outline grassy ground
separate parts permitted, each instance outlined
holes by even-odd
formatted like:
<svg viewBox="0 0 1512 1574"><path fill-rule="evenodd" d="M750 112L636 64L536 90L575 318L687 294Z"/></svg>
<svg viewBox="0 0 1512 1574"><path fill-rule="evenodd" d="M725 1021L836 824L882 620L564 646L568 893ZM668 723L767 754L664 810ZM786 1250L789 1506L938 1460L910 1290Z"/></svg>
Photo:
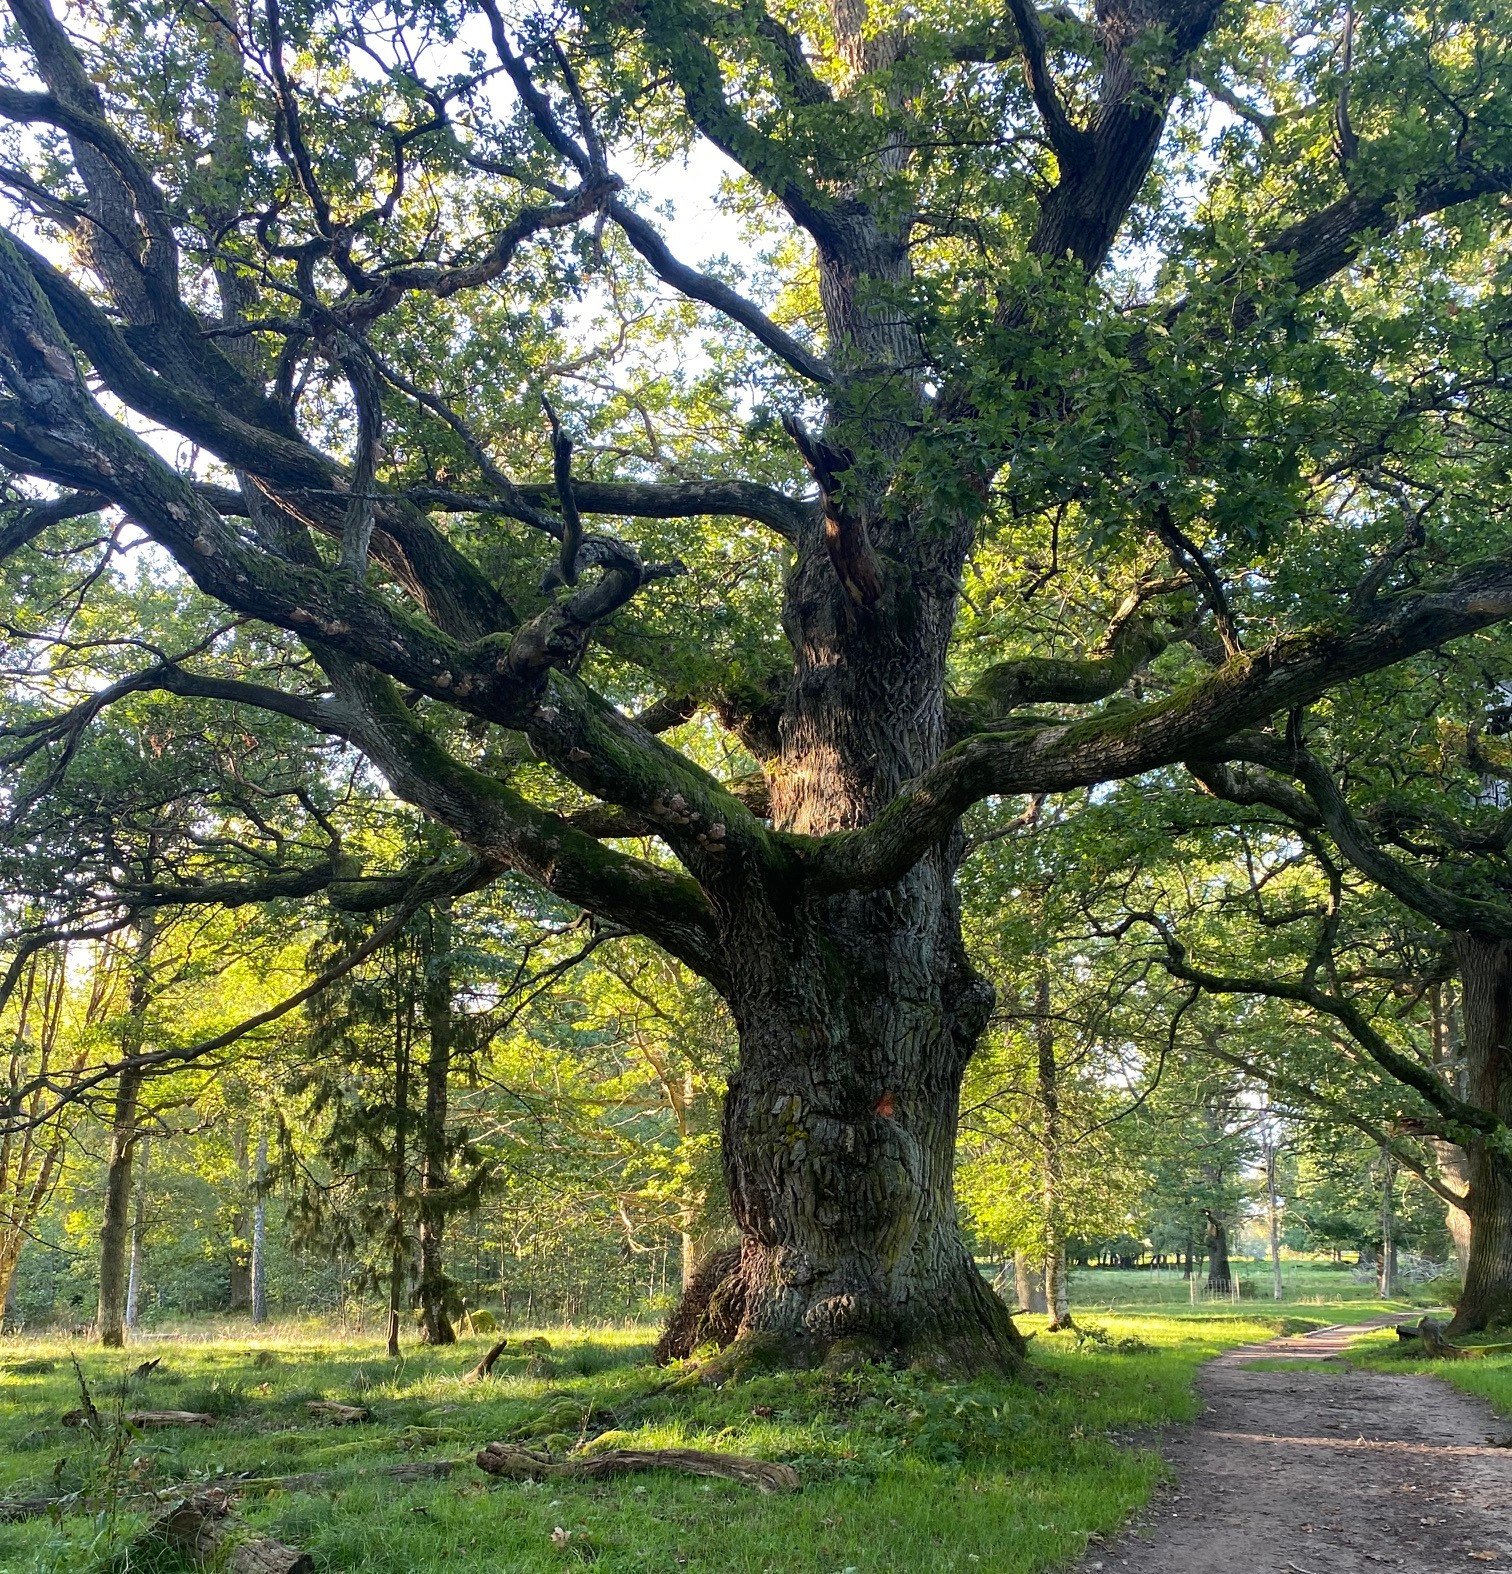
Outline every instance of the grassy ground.
<svg viewBox="0 0 1512 1574"><path fill-rule="evenodd" d="M163 1356L155 1373L125 1388L127 1408L200 1409L218 1415L218 1425L131 1436L113 1465L110 1444L59 1424L79 1395L65 1345L0 1343L0 1497L75 1491L97 1499L104 1487L207 1480L219 1473L335 1472L325 1490L246 1498L241 1515L252 1526L313 1551L319 1569L377 1574L535 1574L591 1562L606 1574L687 1569L717 1574L907 1574L952 1570L1022 1574L1068 1564L1145 1500L1160 1474L1153 1429L1192 1414L1195 1367L1222 1348L1370 1312L1375 1303L1342 1295L1316 1304L1230 1303L1077 1312L1087 1335L1045 1335L1037 1318L1030 1382L940 1384L908 1372L765 1374L715 1390L653 1394L664 1376L646 1366L651 1331L550 1332L549 1370L508 1353L486 1384L460 1382L486 1340L386 1361L377 1342L298 1329L142 1340L129 1353L79 1352L84 1373L103 1412L120 1404L124 1377L146 1356ZM790 1462L805 1483L797 1498L767 1498L732 1484L665 1475L537 1486L495 1482L467 1463L447 1481L402 1487L372 1475L372 1466L432 1458L465 1459L492 1438L568 1450L608 1426L623 1444L712 1448ZM0 1568L7 1572L100 1569L142 1516L72 1513L0 1527ZM310 1420L306 1399L357 1400L373 1410L371 1423L341 1429ZM1084 1298L1096 1301L1102 1286L1090 1274Z"/></svg>
<svg viewBox="0 0 1512 1574"><path fill-rule="evenodd" d="M387 1362L376 1344L323 1343L307 1336L157 1343L120 1357L90 1350L80 1360L101 1405L145 1353L164 1355L158 1371L131 1390L131 1406L212 1410L224 1418L214 1430L181 1429L133 1439L120 1468L134 1479L162 1484L233 1472L345 1471L332 1491L247 1500L243 1517L280 1538L310 1548L326 1570L535 1573L590 1561L607 1571L696 1570L783 1574L940 1570L1032 1571L1073 1559L1092 1535L1112 1530L1150 1491L1160 1467L1150 1448L1119 1441L1191 1413L1191 1373L1202 1359L1227 1345L1266 1336L1273 1323L1248 1317L1099 1317L1111 1349L1057 1335L1035 1340L1034 1383L938 1386L910 1373L764 1375L718 1390L646 1398L657 1379L645 1366L646 1332L552 1335L554 1373L528 1376L521 1358L501 1360L498 1378L472 1388L457 1381L477 1352L471 1345ZM463 1457L491 1438L547 1439L569 1448L601 1410L611 1411L626 1442L725 1449L793 1463L805 1483L798 1498L768 1499L731 1484L657 1475L592 1485L492 1483L469 1465L447 1482L404 1488L363 1476L365 1467L409 1459ZM6 1345L0 1389L0 1495L100 1489L108 1449L57 1420L79 1397L62 1347ZM86 1570L140 1521L123 1513L113 1527L81 1515L0 1527L0 1569ZM303 1401L321 1397L361 1400L376 1416L367 1426L336 1428L310 1423ZM53 1370L17 1375L16 1364L53 1359Z"/></svg>

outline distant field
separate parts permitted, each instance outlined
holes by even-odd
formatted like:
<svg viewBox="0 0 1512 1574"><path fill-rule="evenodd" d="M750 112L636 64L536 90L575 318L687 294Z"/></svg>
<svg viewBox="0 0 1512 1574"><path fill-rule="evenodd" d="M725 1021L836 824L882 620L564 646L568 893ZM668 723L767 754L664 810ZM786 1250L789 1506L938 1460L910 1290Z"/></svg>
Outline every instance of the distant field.
<svg viewBox="0 0 1512 1574"><path fill-rule="evenodd" d="M1283 1305L1347 1307L1352 1315L1442 1303L1445 1293L1444 1285L1404 1286L1392 1302L1380 1302L1373 1279L1358 1277L1354 1266L1307 1259L1283 1259ZM1195 1303L1191 1297L1191 1282L1183 1279L1179 1269L1073 1269L1071 1277L1071 1295L1075 1305L1112 1308L1154 1306L1181 1308L1207 1313L1234 1305L1225 1297L1208 1298L1199 1276ZM1233 1261L1233 1272L1240 1285L1241 1306L1274 1307L1270 1264L1240 1258Z"/></svg>

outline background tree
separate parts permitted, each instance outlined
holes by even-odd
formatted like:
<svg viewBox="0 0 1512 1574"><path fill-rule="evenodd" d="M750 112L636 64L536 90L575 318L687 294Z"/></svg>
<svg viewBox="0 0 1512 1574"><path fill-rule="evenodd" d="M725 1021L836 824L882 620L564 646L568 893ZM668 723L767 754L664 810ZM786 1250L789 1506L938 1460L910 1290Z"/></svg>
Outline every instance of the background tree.
<svg viewBox="0 0 1512 1574"><path fill-rule="evenodd" d="M2 1020L11 1040L6 1063L6 1108L25 1118L0 1137L0 1326L6 1321L21 1250L38 1226L62 1177L73 1113L48 1115L49 1086L74 1076L89 1059L91 1034L100 1028L111 998L111 971L106 965L94 968L87 992L78 991L70 977L71 966L80 966L82 948L64 943L34 950L24 960Z"/></svg>

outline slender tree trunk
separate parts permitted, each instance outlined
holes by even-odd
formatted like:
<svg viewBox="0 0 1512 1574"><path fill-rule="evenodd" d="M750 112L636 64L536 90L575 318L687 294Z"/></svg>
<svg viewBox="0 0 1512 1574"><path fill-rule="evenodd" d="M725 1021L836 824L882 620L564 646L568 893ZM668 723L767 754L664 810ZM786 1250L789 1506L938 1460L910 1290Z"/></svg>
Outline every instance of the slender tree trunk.
<svg viewBox="0 0 1512 1574"><path fill-rule="evenodd" d="M143 1137L136 1163L133 1210L130 1234L129 1267L123 1321L126 1331L133 1331L138 1326L139 1308L144 1260L144 1220L148 1170L150 1159L150 1142Z"/></svg>
<svg viewBox="0 0 1512 1574"><path fill-rule="evenodd" d="M708 1197L701 1187L686 1194L681 1234L680 1273L682 1289L686 1290L705 1256L719 1244L708 1231ZM688 1141L700 1116L700 1100L697 1076L690 1065L684 1069L680 1096L674 1101L680 1140Z"/></svg>
<svg viewBox="0 0 1512 1574"><path fill-rule="evenodd" d="M1455 936L1455 951L1461 978L1465 1087L1468 1099L1512 1127L1512 942L1462 933ZM1465 1145L1468 1188L1466 1207L1471 1225L1464 1286L1450 1329L1457 1334L1512 1325L1512 1167L1483 1141L1468 1140Z"/></svg>
<svg viewBox="0 0 1512 1574"><path fill-rule="evenodd" d="M266 1125L259 1128L255 1165L255 1187L253 1204L250 1261L250 1315L253 1326L260 1326L267 1321L266 1206L265 1184L267 1179L268 1141Z"/></svg>
<svg viewBox="0 0 1512 1574"><path fill-rule="evenodd" d="M133 1161L138 1135L139 1108L143 1079L141 1071L127 1069L119 1075L113 1106L110 1149L107 1162L106 1185L100 1236L100 1256L97 1330L102 1345L116 1349L124 1345Z"/></svg>
<svg viewBox="0 0 1512 1574"><path fill-rule="evenodd" d="M1440 1177L1453 1188L1468 1195L1469 1177L1469 1161L1465 1149L1458 1144L1436 1139L1433 1144ZM1467 1275L1472 1228L1470 1217L1462 1205L1445 1203L1445 1220L1454 1253L1456 1270L1462 1282Z"/></svg>
<svg viewBox="0 0 1512 1574"><path fill-rule="evenodd" d="M1063 1244L1055 1250L1047 1254L1044 1273L1046 1309L1049 1318L1048 1329L1055 1331L1072 1327L1073 1323L1069 1310L1069 1278L1065 1248Z"/></svg>
<svg viewBox="0 0 1512 1574"><path fill-rule="evenodd" d="M391 1184L390 1261L386 1339L386 1354L396 1358L400 1353L400 1334L408 1253L406 1237L409 1115L414 1003L411 997L396 1016L395 1045L394 1119L390 1178Z"/></svg>
<svg viewBox="0 0 1512 1574"><path fill-rule="evenodd" d="M718 1237L703 1233L697 1227L702 1217L701 1211L685 1219L686 1228L681 1232L679 1262L681 1283L684 1289L690 1283L704 1259L720 1246Z"/></svg>
<svg viewBox="0 0 1512 1574"><path fill-rule="evenodd" d="M0 1334L9 1332L13 1326L12 1303L19 1260L19 1247L6 1240L0 1240Z"/></svg>
<svg viewBox="0 0 1512 1574"><path fill-rule="evenodd" d="M424 1006L428 1040L425 1068L425 1098L422 1137L422 1176L419 1212L419 1295L424 1343L434 1345L452 1345L456 1337L447 1307L450 1285L444 1270L444 1236L447 1219L449 1092L454 1034L453 1003L452 930L449 902L433 903L426 956Z"/></svg>
<svg viewBox="0 0 1512 1574"><path fill-rule="evenodd" d="M1277 1150L1273 1141L1268 1136L1265 1148L1265 1175L1267 1190L1267 1216L1269 1240L1269 1248L1273 1279L1273 1297L1278 1303L1284 1299L1284 1290L1280 1254L1279 1211L1277 1193Z"/></svg>
<svg viewBox="0 0 1512 1574"><path fill-rule="evenodd" d="M1378 1292L1382 1299L1390 1299L1396 1292L1396 1247L1394 1227L1394 1195L1396 1172L1395 1163L1389 1151L1382 1147L1382 1165L1383 1173L1380 1214L1380 1231L1381 1247L1377 1273Z"/></svg>
<svg viewBox="0 0 1512 1574"><path fill-rule="evenodd" d="M1434 1064L1458 1097L1466 1097L1463 1045L1453 987L1441 982L1433 985L1429 991L1431 1036ZM1462 1146L1444 1139L1433 1139L1431 1143L1441 1178L1464 1199L1469 1191L1469 1158ZM1467 1276L1472 1222L1464 1206L1446 1202L1446 1224L1455 1256L1456 1271L1462 1283Z"/></svg>
<svg viewBox="0 0 1512 1574"><path fill-rule="evenodd" d="M1016 1307L1021 1311L1037 1314L1047 1312L1047 1303L1043 1265L1025 1251L1019 1251L1014 1254L1014 1274Z"/></svg>
<svg viewBox="0 0 1512 1574"><path fill-rule="evenodd" d="M156 933L155 917L149 912L137 920L126 1016L120 1040L121 1057L127 1064L118 1077L114 1102L100 1238L99 1292L96 1327L102 1345L118 1348L124 1344L133 1161L139 1137L140 1103L145 1073L128 1062L141 1051L145 1040L147 1010L152 996L152 962Z"/></svg>
<svg viewBox="0 0 1512 1574"><path fill-rule="evenodd" d="M251 1299L248 1201L251 1188L250 1159L247 1127L244 1121L237 1121L233 1128L233 1144L238 1184L231 1211L229 1235L230 1239L228 1270L228 1310L233 1312L247 1310Z"/></svg>
<svg viewBox="0 0 1512 1574"><path fill-rule="evenodd" d="M1037 974L1034 1010L1038 1090L1043 1126L1041 1161L1042 1212L1045 1241L1045 1296L1050 1332L1071 1326L1063 1212L1062 1184L1063 1166L1060 1097L1048 968L1041 966Z"/></svg>

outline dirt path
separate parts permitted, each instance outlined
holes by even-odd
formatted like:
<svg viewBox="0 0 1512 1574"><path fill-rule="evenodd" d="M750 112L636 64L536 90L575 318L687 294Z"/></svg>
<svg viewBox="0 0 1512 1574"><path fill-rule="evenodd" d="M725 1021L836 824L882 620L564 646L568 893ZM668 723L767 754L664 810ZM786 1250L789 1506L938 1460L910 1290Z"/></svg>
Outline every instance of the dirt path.
<svg viewBox="0 0 1512 1574"><path fill-rule="evenodd" d="M1081 1570L1123 1574L1434 1574L1499 1568L1512 1574L1512 1449L1488 1445L1510 1429L1487 1405L1428 1377L1358 1372L1268 1370L1251 1365L1257 1358L1334 1356L1364 1329L1395 1318L1229 1352L1205 1367L1198 1381L1207 1409L1197 1424L1171 1437L1165 1450L1178 1481L1157 1496L1133 1531L1085 1559Z"/></svg>

